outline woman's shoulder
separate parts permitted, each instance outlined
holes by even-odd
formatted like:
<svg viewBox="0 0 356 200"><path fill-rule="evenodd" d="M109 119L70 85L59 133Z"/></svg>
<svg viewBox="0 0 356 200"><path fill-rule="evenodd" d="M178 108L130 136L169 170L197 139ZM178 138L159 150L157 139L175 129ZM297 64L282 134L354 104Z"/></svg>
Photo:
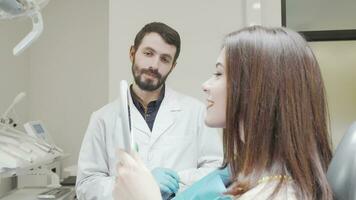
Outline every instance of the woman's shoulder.
<svg viewBox="0 0 356 200"><path fill-rule="evenodd" d="M266 200L270 199L277 200L297 200L296 195L295 189L295 185L293 181L289 181L285 183L282 183L280 190L271 198L270 198L274 191L278 186L279 182L277 181L270 181L272 182L263 183L259 184L255 187L248 191L242 195L234 198L236 199L234 200Z"/></svg>

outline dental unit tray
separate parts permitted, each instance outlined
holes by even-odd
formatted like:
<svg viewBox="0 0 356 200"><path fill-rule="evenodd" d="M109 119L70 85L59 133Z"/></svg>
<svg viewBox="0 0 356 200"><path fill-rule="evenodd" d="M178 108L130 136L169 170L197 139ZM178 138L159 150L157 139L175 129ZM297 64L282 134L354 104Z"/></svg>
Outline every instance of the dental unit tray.
<svg viewBox="0 0 356 200"><path fill-rule="evenodd" d="M56 148L57 147L47 143L43 140L29 136L29 135L21 131L6 125L0 123L0 158L1 156L0 165L0 178L4 178L9 177L22 175L39 168L44 165L50 164L60 159L63 155L62 150Z"/></svg>

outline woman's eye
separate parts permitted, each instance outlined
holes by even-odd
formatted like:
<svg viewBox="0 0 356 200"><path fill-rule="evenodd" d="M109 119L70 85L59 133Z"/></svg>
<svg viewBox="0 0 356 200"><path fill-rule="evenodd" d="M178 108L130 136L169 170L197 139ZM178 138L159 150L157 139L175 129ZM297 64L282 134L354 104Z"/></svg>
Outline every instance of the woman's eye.
<svg viewBox="0 0 356 200"><path fill-rule="evenodd" d="M214 77L218 77L222 75L223 74L219 72L215 72L214 75Z"/></svg>

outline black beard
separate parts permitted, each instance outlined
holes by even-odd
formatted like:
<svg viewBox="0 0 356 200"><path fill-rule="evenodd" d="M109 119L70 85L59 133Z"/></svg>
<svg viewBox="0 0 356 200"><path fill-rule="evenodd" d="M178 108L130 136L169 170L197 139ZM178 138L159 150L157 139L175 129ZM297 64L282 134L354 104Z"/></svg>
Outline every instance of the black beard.
<svg viewBox="0 0 356 200"><path fill-rule="evenodd" d="M132 68L132 72L134 77L135 84L136 83L141 90L148 91L154 91L161 87L165 82L170 72L165 76L163 76L157 71L159 70L148 69L144 69L140 70L138 75L135 74L135 65L133 64ZM142 80L141 77L144 74L149 74L154 77L157 78L157 82L155 85L152 80L140 81Z"/></svg>

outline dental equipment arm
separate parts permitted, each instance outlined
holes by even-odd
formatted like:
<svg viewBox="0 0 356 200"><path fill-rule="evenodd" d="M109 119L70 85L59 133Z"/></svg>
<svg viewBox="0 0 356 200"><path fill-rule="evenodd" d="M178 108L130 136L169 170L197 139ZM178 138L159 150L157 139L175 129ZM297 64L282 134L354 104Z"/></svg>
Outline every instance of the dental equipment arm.
<svg viewBox="0 0 356 200"><path fill-rule="evenodd" d="M0 19L10 19L22 17L27 17L31 18L32 24L32 28L31 32L26 35L13 49L13 53L15 56L19 55L26 49L34 42L38 39L41 34L43 30L43 21L42 16L40 12L41 7L43 7L47 4L48 0L0 0Z"/></svg>

